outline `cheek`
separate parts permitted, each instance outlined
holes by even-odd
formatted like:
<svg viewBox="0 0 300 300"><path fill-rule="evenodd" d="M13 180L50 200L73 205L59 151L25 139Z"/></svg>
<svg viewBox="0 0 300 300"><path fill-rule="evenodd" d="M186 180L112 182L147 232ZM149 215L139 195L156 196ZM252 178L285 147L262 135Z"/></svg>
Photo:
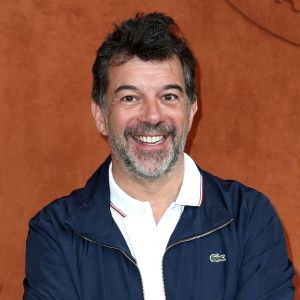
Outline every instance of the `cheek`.
<svg viewBox="0 0 300 300"><path fill-rule="evenodd" d="M127 128L133 127L131 128L133 128L137 126L140 122L139 120L139 116L140 114L131 110L124 110L126 111L122 111L122 113L115 114L113 117L113 122L115 125L119 130L119 131L123 131Z"/></svg>
<svg viewBox="0 0 300 300"><path fill-rule="evenodd" d="M116 133L122 133L128 126L128 121L129 121L126 115L127 114L122 114L115 112L110 114L108 122L110 124L108 124L111 130L112 130Z"/></svg>
<svg viewBox="0 0 300 300"><path fill-rule="evenodd" d="M177 129L178 130L183 130L183 128L188 126L189 122L189 115L186 109L182 109L182 110L174 112L170 115L170 119L173 124Z"/></svg>

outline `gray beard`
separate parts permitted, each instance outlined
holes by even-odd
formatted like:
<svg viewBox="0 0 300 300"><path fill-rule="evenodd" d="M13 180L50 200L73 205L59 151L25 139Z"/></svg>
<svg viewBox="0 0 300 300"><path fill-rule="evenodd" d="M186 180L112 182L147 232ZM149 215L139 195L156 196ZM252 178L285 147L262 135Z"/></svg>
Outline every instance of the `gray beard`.
<svg viewBox="0 0 300 300"><path fill-rule="evenodd" d="M145 123L135 128L126 128L124 135L125 139L123 140L115 136L112 129L108 127L109 136L109 140L114 157L121 162L126 169L135 177L140 180L153 181L169 173L177 162L180 154L183 152L187 136L187 129L183 132L182 136L176 139L176 132L175 128L164 125L154 125L147 123ZM167 151L148 152L146 151L131 150L130 147L129 139L141 130L149 134L155 132L158 136L157 132L168 133L170 140L171 138L172 145L171 150Z"/></svg>

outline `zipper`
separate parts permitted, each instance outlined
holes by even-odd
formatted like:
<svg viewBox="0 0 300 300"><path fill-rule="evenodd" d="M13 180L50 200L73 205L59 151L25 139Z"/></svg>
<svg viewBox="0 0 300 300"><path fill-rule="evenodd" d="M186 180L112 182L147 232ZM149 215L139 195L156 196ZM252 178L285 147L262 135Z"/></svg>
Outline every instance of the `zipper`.
<svg viewBox="0 0 300 300"><path fill-rule="evenodd" d="M76 233L76 234L87 241L88 241L97 245L105 247L111 249L117 250L121 252L127 259L135 265L138 271L140 277L142 289L143 299L145 299L144 292L144 290L142 278L140 271L136 262L129 257L122 249L116 247L110 246L96 242L97 241L92 240L77 232Z"/></svg>
<svg viewBox="0 0 300 300"><path fill-rule="evenodd" d="M164 256L169 249L178 244L194 240L200 238L204 237L217 231L223 228L233 222L233 219L230 219L230 220L220 226L202 234L185 239L177 241L176 243L172 244L168 247L167 247L163 256L162 263L162 277L164 289L165 299L167 299L167 297L165 287L164 270L163 266L163 262ZM134 264L137 269L140 276L141 283L142 289L143 299L145 299L144 294L144 290L142 278L140 271L136 262L129 257L122 249L115 247L110 246L96 242L96 241L92 240L77 232L76 233L77 235L86 240L97 245L116 250L120 251L126 258Z"/></svg>
<svg viewBox="0 0 300 300"><path fill-rule="evenodd" d="M200 238L204 237L221 229L233 222L233 219L230 219L230 220L220 226L209 231L199 235L185 239L179 241L173 244L166 248L165 254L171 247L172 247L178 244L185 242L194 240Z"/></svg>
<svg viewBox="0 0 300 300"><path fill-rule="evenodd" d="M217 227L209 231L202 234L185 239L177 241L176 243L172 244L166 248L165 252L163 256L162 263L162 276L164 288L165 299L167 299L167 297L165 287L164 271L163 262L164 257L167 251L174 246L179 244L182 243L194 240L200 238L204 237L213 233L225 227L234 221L235 220L231 219L230 220L220 226Z"/></svg>

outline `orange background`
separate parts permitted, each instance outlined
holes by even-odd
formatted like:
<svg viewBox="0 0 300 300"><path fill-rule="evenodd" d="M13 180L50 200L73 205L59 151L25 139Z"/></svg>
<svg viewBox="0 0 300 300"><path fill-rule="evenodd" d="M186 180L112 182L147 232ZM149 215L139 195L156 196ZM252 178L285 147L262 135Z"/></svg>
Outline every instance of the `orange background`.
<svg viewBox="0 0 300 300"><path fill-rule="evenodd" d="M284 225L290 255L298 271L300 267L300 198L299 194L300 180L300 25L299 1L270 0L250 1L202 0L155 0L147 1L129 0L0 0L0 168L1 172L0 183L0 299L21 299L23 286L25 243L28 227L28 220L42 207L55 198L68 193L73 189L83 185L88 177L109 152L109 148L95 130L90 110L91 68L96 50L103 39L112 28L111 24L132 16L137 11L162 11L173 16L178 23L200 63L202 75L201 91L202 105L187 150L203 168L221 177L236 179L262 191L270 197ZM295 280L299 286L299 274Z"/></svg>

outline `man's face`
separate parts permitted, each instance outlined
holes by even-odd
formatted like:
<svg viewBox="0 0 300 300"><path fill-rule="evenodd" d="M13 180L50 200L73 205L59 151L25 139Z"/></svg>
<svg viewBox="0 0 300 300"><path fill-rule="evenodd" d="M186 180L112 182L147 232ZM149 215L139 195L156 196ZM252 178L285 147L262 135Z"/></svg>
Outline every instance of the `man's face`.
<svg viewBox="0 0 300 300"><path fill-rule="evenodd" d="M125 63L118 66L111 66L108 73L109 83L106 95L107 111L104 115L98 106L94 105L93 110L98 130L108 137L112 152L113 166L124 170L129 171L137 177L147 179L155 179L169 172L182 155L186 140L197 106L196 102L189 104L184 87L183 68L178 58L174 57L163 61L144 61L134 57Z"/></svg>

